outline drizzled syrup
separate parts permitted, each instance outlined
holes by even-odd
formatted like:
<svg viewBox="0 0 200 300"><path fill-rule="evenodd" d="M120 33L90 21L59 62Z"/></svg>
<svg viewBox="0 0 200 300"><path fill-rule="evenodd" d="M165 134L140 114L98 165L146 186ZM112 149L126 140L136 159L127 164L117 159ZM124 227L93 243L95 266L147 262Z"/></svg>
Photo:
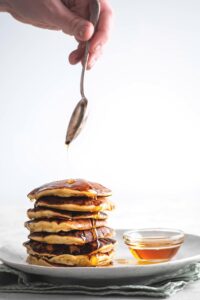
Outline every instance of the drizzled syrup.
<svg viewBox="0 0 200 300"><path fill-rule="evenodd" d="M97 248L99 249L101 245L100 244L99 240L98 239L98 233L96 227L96 220L95 219L91 219L92 229L91 229L94 241L95 239L97 243Z"/></svg>

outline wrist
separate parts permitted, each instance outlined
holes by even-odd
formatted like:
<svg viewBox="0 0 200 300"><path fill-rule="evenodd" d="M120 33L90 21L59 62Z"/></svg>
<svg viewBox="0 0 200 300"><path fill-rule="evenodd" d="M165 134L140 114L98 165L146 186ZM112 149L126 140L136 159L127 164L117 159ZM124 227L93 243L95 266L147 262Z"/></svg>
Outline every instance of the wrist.
<svg viewBox="0 0 200 300"><path fill-rule="evenodd" d="M8 0L0 0L0 11L7 12L9 7Z"/></svg>

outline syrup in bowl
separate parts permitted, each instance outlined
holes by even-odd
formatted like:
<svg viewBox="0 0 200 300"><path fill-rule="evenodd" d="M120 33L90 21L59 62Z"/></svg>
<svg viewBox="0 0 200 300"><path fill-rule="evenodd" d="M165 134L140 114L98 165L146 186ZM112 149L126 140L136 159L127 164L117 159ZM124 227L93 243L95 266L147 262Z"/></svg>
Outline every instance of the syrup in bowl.
<svg viewBox="0 0 200 300"><path fill-rule="evenodd" d="M148 228L150 229L144 229L132 230L124 233L123 238L125 243L128 247L132 255L136 259L139 264L158 263L167 261L174 257L183 243L184 241L184 233L180 230L160 228L152 228L154 229Z"/></svg>

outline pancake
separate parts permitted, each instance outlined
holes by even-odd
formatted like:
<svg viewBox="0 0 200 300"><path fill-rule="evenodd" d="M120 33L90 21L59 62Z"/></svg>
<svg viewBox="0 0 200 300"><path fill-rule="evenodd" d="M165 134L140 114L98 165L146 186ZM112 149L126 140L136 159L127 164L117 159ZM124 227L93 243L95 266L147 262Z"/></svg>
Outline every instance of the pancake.
<svg viewBox="0 0 200 300"><path fill-rule="evenodd" d="M75 230L67 232L61 231L57 233L37 232L31 233L28 237L30 240L42 242L50 244L63 244L70 245L68 244L81 245L91 242L97 239L104 238L109 238L113 237L114 233L114 230L108 227L102 226L104 227L99 227L94 230L95 229L87 230Z"/></svg>
<svg viewBox="0 0 200 300"><path fill-rule="evenodd" d="M86 255L68 255L70 254L55 256L47 256L47 257L35 255L29 255L27 258L27 262L30 264L38 265L43 266L47 266L51 267L52 266L56 267L55 266L59 267L59 266L63 267L70 266L89 267L102 266L109 265L112 261L112 259L114 255L114 251L112 249L110 252L106 253L98 253L90 255L84 254Z"/></svg>
<svg viewBox="0 0 200 300"><path fill-rule="evenodd" d="M112 210L114 207L114 205L108 198L104 197L99 197L95 199L86 198L82 197L65 197L49 196L45 196L38 199L35 203L35 207L44 207L53 208L61 210L74 211L91 212L95 212L107 210Z"/></svg>
<svg viewBox="0 0 200 300"><path fill-rule="evenodd" d="M83 245L70 245L54 244L50 244L33 241L28 241L24 243L25 248L26 247L28 254L34 255L47 256L55 256L68 254L73 255L81 255L99 253L105 253L109 252L114 249L115 240L107 238L108 239L102 239L96 240L90 243L87 243Z"/></svg>
<svg viewBox="0 0 200 300"><path fill-rule="evenodd" d="M86 230L98 227L105 226L107 221L103 220L86 219L72 220L67 220L54 218L50 219L44 218L42 219L36 219L29 221L25 222L25 227L31 231L29 232L43 232L41 231L48 232L71 231L72 230Z"/></svg>
<svg viewBox="0 0 200 300"><path fill-rule="evenodd" d="M66 197L86 197L90 198L103 197L109 196L112 194L110 189L107 188L100 184L84 180L85 179L69 179L65 180L57 181L45 184L35 189L28 194L29 199L32 200L36 200L44 196L55 195L55 196Z"/></svg>
<svg viewBox="0 0 200 300"><path fill-rule="evenodd" d="M71 219L75 220L76 219L88 219L88 218L104 220L107 219L107 214L102 212L75 212L59 210L54 208L38 207L36 207L32 209L28 209L27 214L30 220L31 219L48 218L59 217L57 218Z"/></svg>
<svg viewBox="0 0 200 300"><path fill-rule="evenodd" d="M115 249L115 245L116 241L112 239L114 234L114 230L106 226L108 215L103 211L110 211L114 208L114 204L108 199L111 194L111 190L98 183L87 181L83 179L65 179L67 180L56 181L45 184L35 189L28 194L29 199L34 200L34 208L28 209L27 214L29 220L25 222L25 226L30 232L28 241L24 243L28 255L27 262L31 264L43 266L55 266L70 267L74 266L87 267L102 266L111 264Z"/></svg>

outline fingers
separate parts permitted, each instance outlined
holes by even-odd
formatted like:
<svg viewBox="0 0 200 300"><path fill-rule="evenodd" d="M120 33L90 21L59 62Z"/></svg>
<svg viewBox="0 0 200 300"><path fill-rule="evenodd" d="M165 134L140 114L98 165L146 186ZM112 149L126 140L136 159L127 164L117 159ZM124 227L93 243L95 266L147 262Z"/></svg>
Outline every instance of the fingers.
<svg viewBox="0 0 200 300"><path fill-rule="evenodd" d="M77 49L72 52L71 53L69 56L69 60L70 64L74 65L80 62L81 61L83 61L83 59L85 48L85 43L80 43ZM98 48L100 49L97 52L96 50L95 56L95 60L90 62L90 69L96 61L102 54L102 48ZM90 53L89 55L89 60L90 58ZM87 69L89 69L88 66Z"/></svg>
<svg viewBox="0 0 200 300"><path fill-rule="evenodd" d="M103 47L101 46L102 47L98 47L96 48L94 53L89 53L89 55L86 69L89 70L93 67L102 54L103 52Z"/></svg>
<svg viewBox="0 0 200 300"><path fill-rule="evenodd" d="M87 70L91 69L101 55L103 50L103 46L105 45L109 38L110 32L112 27L113 19L113 14L111 9L107 2L108 1L102 1L101 10L99 21L99 22L97 26L96 31L90 42L89 56L87 66ZM83 57L84 53L84 44L86 43L80 43L77 49L72 52L69 56L69 61L71 64L75 64L81 61Z"/></svg>
<svg viewBox="0 0 200 300"><path fill-rule="evenodd" d="M109 38L111 29L112 28L113 18L113 14L111 8L108 3L107 0L102 0L101 3L101 10L98 24L95 32L90 41L89 57L88 60L87 65L87 69L91 69L95 63L101 55L103 50L103 46L105 45ZM72 52L69 56L69 62L72 64L76 64L81 61L82 61L84 53L85 45L85 43L83 43L84 39L80 39L78 35L74 37L79 41L79 45L77 49Z"/></svg>
<svg viewBox="0 0 200 300"><path fill-rule="evenodd" d="M72 35L77 39L81 41L85 41L89 40L92 36L94 32L94 27L92 23L80 17L76 14L75 14L71 11L61 2L60 1L60 6L62 6L62 10L60 10L60 16L58 19L59 25L62 31L67 34Z"/></svg>
<svg viewBox="0 0 200 300"><path fill-rule="evenodd" d="M101 11L98 25L95 33L91 40L90 45L89 53L90 53L87 66L87 69L91 69L99 57L101 55L103 46L105 45L109 38L111 29L112 28L113 18L113 14L111 9L107 2L108 1L102 1Z"/></svg>
<svg viewBox="0 0 200 300"><path fill-rule="evenodd" d="M70 64L74 65L75 64L79 63L82 59L84 54L85 48L85 44L83 43L79 43L78 48L72 52L69 56L69 60Z"/></svg>

